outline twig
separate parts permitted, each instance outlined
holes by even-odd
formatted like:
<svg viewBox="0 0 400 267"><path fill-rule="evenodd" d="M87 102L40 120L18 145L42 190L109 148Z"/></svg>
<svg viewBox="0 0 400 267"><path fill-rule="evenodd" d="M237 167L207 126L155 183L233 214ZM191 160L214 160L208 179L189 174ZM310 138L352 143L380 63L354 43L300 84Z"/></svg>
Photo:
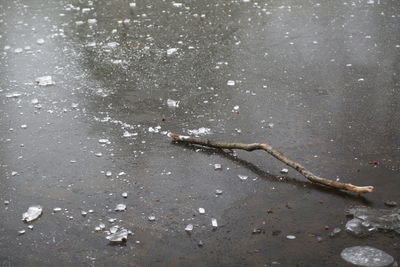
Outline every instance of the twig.
<svg viewBox="0 0 400 267"><path fill-rule="evenodd" d="M317 184L321 184L332 188L341 189L357 193L365 193L372 192L374 188L373 186L356 186L351 184L334 181L324 178L318 176L309 171L304 167L300 164L288 158L280 152L275 149L267 143L255 143L249 144L239 143L221 142L208 140L186 136L169 133L168 136L172 138L174 141L179 142L204 146L221 149L240 149L248 151L261 150L265 151L274 157L278 159L287 165L295 169L310 181Z"/></svg>

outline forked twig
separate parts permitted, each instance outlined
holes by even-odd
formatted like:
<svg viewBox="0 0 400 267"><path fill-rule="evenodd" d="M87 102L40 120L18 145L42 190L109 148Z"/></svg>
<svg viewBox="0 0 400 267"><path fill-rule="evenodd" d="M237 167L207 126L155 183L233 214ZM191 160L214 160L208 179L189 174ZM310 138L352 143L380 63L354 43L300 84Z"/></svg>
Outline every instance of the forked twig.
<svg viewBox="0 0 400 267"><path fill-rule="evenodd" d="M215 148L222 149L239 149L249 151L259 150L263 150L284 163L289 166L296 170L310 181L317 184L321 184L332 188L345 190L357 193L366 193L374 191L374 186L356 186L352 184L335 181L320 177L307 170L307 169L300 164L290 159L267 143L257 143L247 144L241 143L221 142L180 135L169 133L168 136L172 138L174 141L184 143L193 144Z"/></svg>

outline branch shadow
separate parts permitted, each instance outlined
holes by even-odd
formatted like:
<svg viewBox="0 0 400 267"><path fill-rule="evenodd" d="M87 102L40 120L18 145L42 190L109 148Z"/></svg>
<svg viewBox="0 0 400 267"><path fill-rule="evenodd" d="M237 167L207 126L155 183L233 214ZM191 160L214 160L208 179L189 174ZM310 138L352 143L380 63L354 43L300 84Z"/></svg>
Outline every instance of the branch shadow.
<svg viewBox="0 0 400 267"><path fill-rule="evenodd" d="M177 146L184 147L190 149L194 151L200 149L201 152L208 155L218 155L227 159L251 171L259 177L268 180L272 180L280 182L285 182L303 190L314 190L325 193L344 198L361 203L364 205L368 205L372 203L361 195L349 192L339 190L316 184L309 181L301 181L295 178L288 176L284 176L271 174L263 170L257 166L252 163L242 159L232 154L232 152L228 152L222 149L218 149L212 148L196 145L177 142L172 141L171 143Z"/></svg>

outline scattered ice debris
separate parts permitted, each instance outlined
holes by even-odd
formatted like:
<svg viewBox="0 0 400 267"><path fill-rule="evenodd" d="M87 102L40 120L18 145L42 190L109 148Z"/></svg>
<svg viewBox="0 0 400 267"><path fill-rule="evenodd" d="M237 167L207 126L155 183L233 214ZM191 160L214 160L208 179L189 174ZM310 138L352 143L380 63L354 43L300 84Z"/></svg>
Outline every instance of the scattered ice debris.
<svg viewBox="0 0 400 267"><path fill-rule="evenodd" d="M242 175L240 174L238 175L239 179L243 180L247 180L248 178L248 176Z"/></svg>
<svg viewBox="0 0 400 267"><path fill-rule="evenodd" d="M214 169L217 170L221 170L222 169L222 165L220 164L214 164Z"/></svg>
<svg viewBox="0 0 400 267"><path fill-rule="evenodd" d="M204 245L202 241L200 240L198 243L199 248L200 247L203 247Z"/></svg>
<svg viewBox="0 0 400 267"><path fill-rule="evenodd" d="M148 216L148 220L151 221L155 221L156 220L155 216L151 215L152 216Z"/></svg>
<svg viewBox="0 0 400 267"><path fill-rule="evenodd" d="M121 194L123 198L127 198L128 197L128 193L126 192L124 192Z"/></svg>
<svg viewBox="0 0 400 267"><path fill-rule="evenodd" d="M123 136L124 137L129 137L136 136L139 134L135 133L131 133L127 131L124 131Z"/></svg>
<svg viewBox="0 0 400 267"><path fill-rule="evenodd" d="M18 235L22 235L25 234L26 231L24 230L19 230L18 233Z"/></svg>
<svg viewBox="0 0 400 267"><path fill-rule="evenodd" d="M287 235L286 238L292 240L296 239L296 236L294 235Z"/></svg>
<svg viewBox="0 0 400 267"><path fill-rule="evenodd" d="M105 225L104 223L100 223L99 225L95 227L95 231L100 231L104 230L106 226Z"/></svg>
<svg viewBox="0 0 400 267"><path fill-rule="evenodd" d="M35 81L38 85L43 86L53 85L54 83L52 79L52 76L44 76L40 77L37 77L35 80Z"/></svg>
<svg viewBox="0 0 400 267"><path fill-rule="evenodd" d="M19 172L13 171L11 173L12 176L16 176L18 173Z"/></svg>
<svg viewBox="0 0 400 267"><path fill-rule="evenodd" d="M107 222L113 223L117 220L115 218L111 218L107 220L109 221Z"/></svg>
<svg viewBox="0 0 400 267"><path fill-rule="evenodd" d="M4 205L9 205L10 203L10 201L9 200L5 200L4 203Z"/></svg>
<svg viewBox="0 0 400 267"><path fill-rule="evenodd" d="M204 214L205 213L205 209L203 208L198 208L198 210L200 214Z"/></svg>
<svg viewBox="0 0 400 267"><path fill-rule="evenodd" d="M107 47L112 48L114 48L118 46L120 44L116 42L109 42L108 44L107 42Z"/></svg>
<svg viewBox="0 0 400 267"><path fill-rule="evenodd" d="M101 144L110 144L111 142L107 139L100 139L97 141Z"/></svg>
<svg viewBox="0 0 400 267"><path fill-rule="evenodd" d="M228 80L227 83L227 85L232 86L236 85L235 84L235 81L233 80Z"/></svg>
<svg viewBox="0 0 400 267"><path fill-rule="evenodd" d="M173 2L172 4L173 6L178 8L183 6L183 4L181 3Z"/></svg>
<svg viewBox="0 0 400 267"><path fill-rule="evenodd" d="M88 24L96 24L97 23L97 19L96 19L92 18L94 19L89 19L87 20Z"/></svg>
<svg viewBox="0 0 400 267"><path fill-rule="evenodd" d="M368 234L375 229L371 228L367 228L362 225L362 223L363 221L357 218L355 218L347 222L345 227L346 231L356 236L363 236Z"/></svg>
<svg viewBox="0 0 400 267"><path fill-rule="evenodd" d="M237 104L235 107L234 105L232 112L238 112L240 108Z"/></svg>
<svg viewBox="0 0 400 267"><path fill-rule="evenodd" d="M23 94L16 92L12 93L6 94L6 98L17 98L21 96Z"/></svg>
<svg viewBox="0 0 400 267"><path fill-rule="evenodd" d="M194 226L193 228L193 224L189 224L185 227L185 231L190 233L191 231L192 233Z"/></svg>
<svg viewBox="0 0 400 267"><path fill-rule="evenodd" d="M341 232L341 229L337 227L335 227L329 235L331 237L333 237L337 235Z"/></svg>
<svg viewBox="0 0 400 267"><path fill-rule="evenodd" d="M105 176L107 177L111 177L112 176L112 172L110 171L106 171Z"/></svg>
<svg viewBox="0 0 400 267"><path fill-rule="evenodd" d="M397 202L393 201L390 201L388 200L384 202L385 205L390 207L394 207L397 206Z"/></svg>
<svg viewBox="0 0 400 267"><path fill-rule="evenodd" d="M204 135L211 134L211 129L203 127L202 127L198 129L188 130L187 129L188 134L198 136Z"/></svg>
<svg viewBox="0 0 400 267"><path fill-rule="evenodd" d="M26 129L28 127L26 126L28 125L25 124L21 125L22 130L23 129Z"/></svg>
<svg viewBox="0 0 400 267"><path fill-rule="evenodd" d="M76 109L78 109L76 108L80 105L77 103L72 103L71 106L71 108Z"/></svg>
<svg viewBox="0 0 400 267"><path fill-rule="evenodd" d="M85 217L88 213L85 211L81 211L81 215Z"/></svg>
<svg viewBox="0 0 400 267"><path fill-rule="evenodd" d="M161 128L161 126L155 126L157 127L152 128L154 127L149 127L148 130L148 132L153 133L159 133Z"/></svg>
<svg viewBox="0 0 400 267"><path fill-rule="evenodd" d="M134 8L136 7L136 3L132 2L133 3L129 3L129 7Z"/></svg>
<svg viewBox="0 0 400 267"><path fill-rule="evenodd" d="M215 229L219 226L218 225L217 219L213 218L211 220L212 227Z"/></svg>
<svg viewBox="0 0 400 267"><path fill-rule="evenodd" d="M361 235L375 230L388 231L393 231L400 232L400 209L394 209L390 210L382 209L373 209L368 207L362 206L351 207L347 212L352 215L356 218L348 222L348 225L351 221L353 223L357 223L356 219L360 220L359 223L359 228L356 228ZM346 225L346 231L347 229L347 223Z"/></svg>
<svg viewBox="0 0 400 267"><path fill-rule="evenodd" d="M364 81L364 78L359 78L358 81L360 82Z"/></svg>
<svg viewBox="0 0 400 267"><path fill-rule="evenodd" d="M34 226L32 225L28 225L28 229L33 230Z"/></svg>
<svg viewBox="0 0 400 267"><path fill-rule="evenodd" d="M35 220L41 216L43 210L41 206L37 205L36 205L28 208L27 212L23 213L22 218L22 220L26 222L30 222Z"/></svg>
<svg viewBox="0 0 400 267"><path fill-rule="evenodd" d="M53 208L53 211L54 213L59 212L63 209L59 207L55 207L57 208Z"/></svg>
<svg viewBox="0 0 400 267"><path fill-rule="evenodd" d="M287 168L283 168L280 172L283 174L287 174L289 170Z"/></svg>
<svg viewBox="0 0 400 267"><path fill-rule="evenodd" d="M44 44L45 42L45 40L41 38L36 41L36 43L40 45Z"/></svg>
<svg viewBox="0 0 400 267"><path fill-rule="evenodd" d="M215 192L216 195L221 195L223 192L223 190L217 189Z"/></svg>
<svg viewBox="0 0 400 267"><path fill-rule="evenodd" d="M268 127L272 129L274 127L274 123L268 123Z"/></svg>
<svg viewBox="0 0 400 267"><path fill-rule="evenodd" d="M36 98L35 98L31 100L31 103L35 105L39 103L39 100Z"/></svg>
<svg viewBox="0 0 400 267"><path fill-rule="evenodd" d="M113 243L115 242L117 243L126 242L128 238L128 233L129 233L127 229L121 228L118 227L118 228L113 227L110 231L111 234L107 236L106 235L106 239Z"/></svg>
<svg viewBox="0 0 400 267"><path fill-rule="evenodd" d="M171 55L177 52L178 48L171 48L167 49L167 55Z"/></svg>
<svg viewBox="0 0 400 267"><path fill-rule="evenodd" d="M100 152L96 153L95 154L96 157L101 157L103 154Z"/></svg>
<svg viewBox="0 0 400 267"><path fill-rule="evenodd" d="M23 51L23 49L21 48L16 48L14 51L14 53L22 53Z"/></svg>
<svg viewBox="0 0 400 267"><path fill-rule="evenodd" d="M180 101L173 100L171 99L167 99L167 103L168 107L174 108L179 107Z"/></svg>
<svg viewBox="0 0 400 267"><path fill-rule="evenodd" d="M372 247L366 246L355 246L353 247L349 247L344 249L341 253L341 257L346 261L355 265L362 266L370 267L374 267L387 266L393 263L394 259L392 256L381 250Z"/></svg>
<svg viewBox="0 0 400 267"><path fill-rule="evenodd" d="M126 209L126 205L124 204L118 204L115 209L115 211L125 211Z"/></svg>

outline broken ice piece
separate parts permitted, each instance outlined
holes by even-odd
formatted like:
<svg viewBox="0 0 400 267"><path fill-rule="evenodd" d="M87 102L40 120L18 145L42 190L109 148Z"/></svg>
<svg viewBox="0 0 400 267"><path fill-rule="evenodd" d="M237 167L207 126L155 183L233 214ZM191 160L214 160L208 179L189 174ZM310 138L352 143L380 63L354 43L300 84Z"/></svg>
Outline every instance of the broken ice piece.
<svg viewBox="0 0 400 267"><path fill-rule="evenodd" d="M105 175L108 177L111 177L112 176L112 172L110 171L106 171Z"/></svg>
<svg viewBox="0 0 400 267"><path fill-rule="evenodd" d="M19 173L15 171L12 171L11 174L13 176L17 175Z"/></svg>
<svg viewBox="0 0 400 267"><path fill-rule="evenodd" d="M222 169L222 165L220 164L214 164L214 169L217 170L221 170Z"/></svg>
<svg viewBox="0 0 400 267"><path fill-rule="evenodd" d="M31 230L33 230L34 226L32 225L28 225L28 228Z"/></svg>
<svg viewBox="0 0 400 267"><path fill-rule="evenodd" d="M148 216L148 220L151 221L155 221L156 220L155 216L151 215L153 216Z"/></svg>
<svg viewBox="0 0 400 267"><path fill-rule="evenodd" d="M171 55L175 53L176 51L177 53L178 48L171 48L167 49L167 55Z"/></svg>
<svg viewBox="0 0 400 267"><path fill-rule="evenodd" d="M37 44L41 45L45 43L45 40L41 38L37 40Z"/></svg>
<svg viewBox="0 0 400 267"><path fill-rule="evenodd" d="M115 218L111 218L107 220L109 221L107 222L113 223L117 220Z"/></svg>
<svg viewBox="0 0 400 267"><path fill-rule="evenodd" d="M98 227L101 229L105 229L105 227L106 227L104 223L100 223Z"/></svg>
<svg viewBox="0 0 400 267"><path fill-rule="evenodd" d="M173 100L171 99L167 99L167 103L168 107L174 108L179 107L179 105L180 101Z"/></svg>
<svg viewBox="0 0 400 267"><path fill-rule="evenodd" d="M36 205L28 208L27 212L23 213L22 218L23 221L30 222L35 220L40 217L40 216L42 213L42 207L38 205Z"/></svg>
<svg viewBox="0 0 400 267"><path fill-rule="evenodd" d="M100 157L102 156L102 153L100 151L99 153L95 153L95 156Z"/></svg>
<svg viewBox="0 0 400 267"><path fill-rule="evenodd" d="M280 172L283 174L287 174L289 170L287 168L283 168Z"/></svg>
<svg viewBox="0 0 400 267"><path fill-rule="evenodd" d="M346 261L355 265L364 266L374 267L383 266L387 266L393 263L394 259L392 256L381 250L372 247L366 246L355 246L353 247L349 247L344 249L341 253L341 257Z"/></svg>
<svg viewBox="0 0 400 267"><path fill-rule="evenodd" d="M57 208L53 208L53 212L55 213L60 211L63 210L59 207L55 207Z"/></svg>
<svg viewBox="0 0 400 267"><path fill-rule="evenodd" d="M52 79L52 76L41 76L43 77L39 77L35 79L36 83L41 86L53 85L54 83Z"/></svg>
<svg viewBox="0 0 400 267"><path fill-rule="evenodd" d="M128 197L128 193L127 192L123 192L121 195L123 196L121 197L127 198Z"/></svg>
<svg viewBox="0 0 400 267"><path fill-rule="evenodd" d="M111 142L107 139L99 139L98 142L102 144L108 144Z"/></svg>
<svg viewBox="0 0 400 267"><path fill-rule="evenodd" d="M84 216L88 215L87 214L87 212L85 211L81 211L81 215Z"/></svg>
<svg viewBox="0 0 400 267"><path fill-rule="evenodd" d="M39 102L40 101L36 98L35 98L31 100L31 103L34 104L38 104Z"/></svg>
<svg viewBox="0 0 400 267"><path fill-rule="evenodd" d="M287 235L286 238L292 240L296 238L296 236L292 235Z"/></svg>
<svg viewBox="0 0 400 267"><path fill-rule="evenodd" d="M337 235L341 232L341 229L337 227L336 228L335 227L329 235L331 237L333 237Z"/></svg>
<svg viewBox="0 0 400 267"><path fill-rule="evenodd" d="M185 227L185 231L190 232L192 231L194 227L193 228L193 224L189 224Z"/></svg>
<svg viewBox="0 0 400 267"><path fill-rule="evenodd" d="M218 189L214 192L218 195L221 195L223 192L223 190Z"/></svg>
<svg viewBox="0 0 400 267"><path fill-rule="evenodd" d="M24 230L20 230L19 232L18 230L18 235L22 235L25 234L26 231Z"/></svg>
<svg viewBox="0 0 400 267"><path fill-rule="evenodd" d="M198 210L200 214L204 214L205 213L205 209L203 208L199 208Z"/></svg>
<svg viewBox="0 0 400 267"><path fill-rule="evenodd" d="M242 180L247 180L248 178L248 176L242 175L239 174L238 177Z"/></svg>
<svg viewBox="0 0 400 267"><path fill-rule="evenodd" d="M211 221L212 226L215 230L218 226L217 219L213 218L212 217Z"/></svg>
<svg viewBox="0 0 400 267"><path fill-rule="evenodd" d="M390 200L384 202L384 203L386 206L393 207L397 206L397 202L393 201L388 201Z"/></svg>
<svg viewBox="0 0 400 267"><path fill-rule="evenodd" d="M233 80L228 80L227 83L228 86L234 86L235 85L235 81Z"/></svg>
<svg viewBox="0 0 400 267"><path fill-rule="evenodd" d="M198 129L188 130L186 131L191 135L199 136L202 135L206 135L211 134L211 129L209 128L202 127Z"/></svg>
<svg viewBox="0 0 400 267"><path fill-rule="evenodd" d="M13 93L6 94L6 98L17 98L21 96L23 94L15 92Z"/></svg>
<svg viewBox="0 0 400 267"><path fill-rule="evenodd" d="M128 234L128 230L123 228L116 231L116 232L111 234L107 236L106 235L106 239L110 241L111 242L126 242L127 240Z"/></svg>
<svg viewBox="0 0 400 267"><path fill-rule="evenodd" d="M115 211L125 211L126 209L126 205L124 204L118 204L115 209Z"/></svg>
<svg viewBox="0 0 400 267"><path fill-rule="evenodd" d="M120 227L117 225L113 226L110 228L110 233L114 234L115 233L117 232Z"/></svg>

